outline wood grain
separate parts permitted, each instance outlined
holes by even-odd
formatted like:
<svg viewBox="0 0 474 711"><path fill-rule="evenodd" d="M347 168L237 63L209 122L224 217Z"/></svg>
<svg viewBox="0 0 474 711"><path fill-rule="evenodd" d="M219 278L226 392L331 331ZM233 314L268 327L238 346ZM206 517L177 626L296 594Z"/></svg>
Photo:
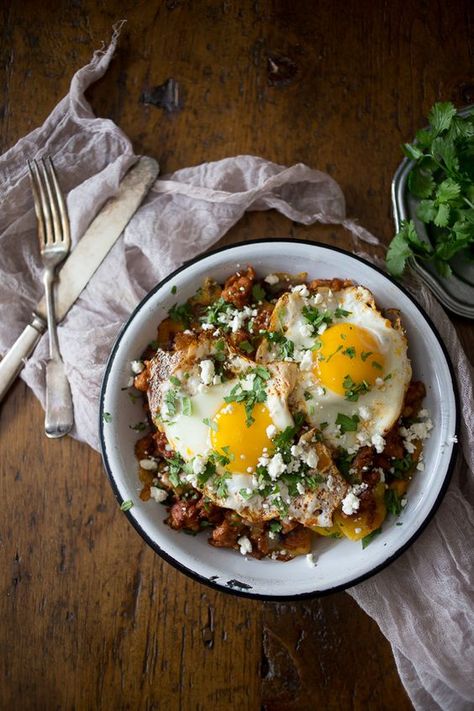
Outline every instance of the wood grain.
<svg viewBox="0 0 474 711"><path fill-rule="evenodd" d="M27 0L21 3L4 1L1 8L0 92L0 142L2 151L42 122L67 90L71 76L110 35L112 22L127 17L118 52L107 75L90 90L89 97L96 112L117 122L131 138L137 151L158 158L163 172L240 153L254 153L284 165L302 161L332 174L346 193L348 212L387 243L392 234L389 193L391 177L400 159L399 143L411 138L435 99L452 99L460 105L473 99L472 6L467 0L452 3L432 2L291 1L175 0L139 2L112 0L62 0L54 5ZM54 442L44 438L42 409L23 383L17 382L1 409L0 492L3 502L0 532L1 606L0 645L0 709L230 709L278 711L316 709L411 709L410 703L397 676L390 647L372 622L345 593L295 605L271 605L235 598L201 587L160 560L139 538L118 509L97 453L70 439ZM257 237L288 235L351 247L351 240L342 228L301 227L272 212L247 214L221 242L228 243ZM169 112L139 100L143 93L171 78L179 84L179 108ZM473 330L465 320L454 319L464 346L474 348Z"/></svg>

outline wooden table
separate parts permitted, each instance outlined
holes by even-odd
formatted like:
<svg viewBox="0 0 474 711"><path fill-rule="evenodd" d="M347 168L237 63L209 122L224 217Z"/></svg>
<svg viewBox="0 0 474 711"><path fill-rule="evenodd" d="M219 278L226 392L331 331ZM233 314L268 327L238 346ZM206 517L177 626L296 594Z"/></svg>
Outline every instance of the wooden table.
<svg viewBox="0 0 474 711"><path fill-rule="evenodd" d="M71 76L110 35L112 22L127 17L116 58L106 76L89 93L95 112L116 121L132 139L137 152L158 157L163 172L240 153L253 153L285 165L301 161L330 173L344 189L348 213L387 242L393 234L389 194L391 178L400 158L399 144L413 136L435 99L452 100L460 106L474 99L472 56L472 5L466 0L450 3L307 0L219 0L127 2L116 0L60 0L54 10L30 0L19 3L3 0L2 9L0 136L2 152L41 122L67 90ZM145 545L118 509L97 453L71 439L48 441L43 434L43 412L33 396L19 380L1 409L0 642L0 708L7 709L143 709L304 711L308 709L408 709L412 708L398 677L389 645L373 623L345 593L298 604L269 604L236 598L205 588L174 570ZM230 242L263 236L290 235L350 248L350 237L341 228L301 227L272 212L247 214L223 241ZM172 112L141 102L141 93L173 77L179 83L181 106ZM473 346L473 330L466 321L454 319L464 344Z"/></svg>

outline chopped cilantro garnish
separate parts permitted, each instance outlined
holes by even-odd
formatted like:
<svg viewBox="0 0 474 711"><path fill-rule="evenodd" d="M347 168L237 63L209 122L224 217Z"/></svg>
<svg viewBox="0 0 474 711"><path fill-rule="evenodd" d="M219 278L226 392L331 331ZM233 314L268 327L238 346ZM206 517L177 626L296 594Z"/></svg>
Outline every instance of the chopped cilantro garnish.
<svg viewBox="0 0 474 711"><path fill-rule="evenodd" d="M248 428L253 424L254 420L252 413L256 404L266 401L267 395L265 388L265 381L270 378L270 374L268 370L259 364L257 367L246 372L243 377L246 378L251 375L254 376L251 390L247 390L243 388L241 382L237 383L231 390L229 395L224 398L225 402L229 403L236 402L243 402L246 414L246 424Z"/></svg>
<svg viewBox="0 0 474 711"><path fill-rule="evenodd" d="M328 422L321 422L319 426L319 428L322 432L328 426Z"/></svg>
<svg viewBox="0 0 474 711"><path fill-rule="evenodd" d="M414 461L411 454L407 453L404 458L392 460L392 466L394 470L394 474L395 478L405 479L410 472L414 464Z"/></svg>
<svg viewBox="0 0 474 711"><path fill-rule="evenodd" d="M180 387L181 383L179 379L178 378L174 376L170 376L170 382L175 385L175 386Z"/></svg>
<svg viewBox="0 0 474 711"><path fill-rule="evenodd" d="M203 317L201 317L201 322L218 326L226 330L230 330L230 326L224 323L220 317L228 312L233 307L231 303L226 301L221 297L211 304L207 309Z"/></svg>
<svg viewBox="0 0 474 711"><path fill-rule="evenodd" d="M170 417L174 417L176 414L178 398L178 391L172 388L170 388L166 393L164 398L164 402L166 406L167 414Z"/></svg>
<svg viewBox="0 0 474 711"><path fill-rule="evenodd" d="M191 416L192 414L192 402L190 398L191 397L183 397L181 401L182 409L182 414L185 416Z"/></svg>
<svg viewBox="0 0 474 711"><path fill-rule="evenodd" d="M254 351L254 347L249 340L244 340L239 343L239 348L243 351L247 353L251 353Z"/></svg>
<svg viewBox="0 0 474 711"><path fill-rule="evenodd" d="M345 399L347 400L356 402L359 398L359 395L368 392L370 388L369 384L364 380L360 383L355 383L349 375L346 375L343 382L343 386L345 391Z"/></svg>
<svg viewBox="0 0 474 711"><path fill-rule="evenodd" d="M124 512L125 512L131 509L133 506L134 505L132 500L125 500L127 501L123 501L120 507L120 510Z"/></svg>
<svg viewBox="0 0 474 711"><path fill-rule="evenodd" d="M269 522L268 527L269 530L274 533L280 533L282 530L282 526L281 522L276 520L273 520Z"/></svg>
<svg viewBox="0 0 474 711"><path fill-rule="evenodd" d="M371 366L375 369L379 370L383 370L383 366L378 362L376 361L371 361Z"/></svg>
<svg viewBox="0 0 474 711"><path fill-rule="evenodd" d="M321 312L315 307L304 306L302 312L304 317L313 327L317 331L319 327L323 324L330 325L333 319L332 315L330 311Z"/></svg>
<svg viewBox="0 0 474 711"><path fill-rule="evenodd" d="M148 426L146 422L139 422L134 425L129 425L129 428L135 431L141 432L148 428L146 427Z"/></svg>
<svg viewBox="0 0 474 711"><path fill-rule="evenodd" d="M192 320L192 315L191 306L187 303L185 303L180 305L176 304L169 310L168 314L171 319L178 322L182 323L185 327L189 326Z"/></svg>
<svg viewBox="0 0 474 711"><path fill-rule="evenodd" d="M327 358L326 362L328 363L332 358L335 355L340 351L342 350L343 346L341 345L339 345L334 352L331 353Z"/></svg>
<svg viewBox="0 0 474 711"><path fill-rule="evenodd" d="M185 466L184 460L182 458L179 454L175 453L172 458L168 459L167 461L169 469L169 479L171 483L174 487L179 487L183 485L183 483L179 475L183 470Z"/></svg>
<svg viewBox="0 0 474 711"><path fill-rule="evenodd" d="M339 425L342 433L357 431L357 426L360 420L359 415L355 414L351 417L348 416L342 413L338 413L336 420L336 425Z"/></svg>
<svg viewBox="0 0 474 711"><path fill-rule="evenodd" d="M367 358L371 355L373 355L373 352L367 351L369 352L362 352L361 354L361 358L363 362L365 362Z"/></svg>
<svg viewBox="0 0 474 711"><path fill-rule="evenodd" d="M351 483L355 483L354 477L351 474L351 466L353 461L355 457L355 453L350 455L347 450L340 448L336 455L336 463L337 467L344 478Z"/></svg>
<svg viewBox="0 0 474 711"><path fill-rule="evenodd" d="M177 287L175 284L171 289L171 294L175 295L177 292Z"/></svg>
<svg viewBox="0 0 474 711"><path fill-rule="evenodd" d="M218 431L218 427L217 423L211 420L209 419L211 418L205 418L201 421L211 429L216 432Z"/></svg>
<svg viewBox="0 0 474 711"><path fill-rule="evenodd" d="M228 494L228 489L227 482L232 476L230 472L225 472L215 478L214 482L215 486L215 491L216 495L220 498L225 498Z"/></svg>
<svg viewBox="0 0 474 711"><path fill-rule="evenodd" d="M104 422L109 423L112 421L112 417L111 413L107 412L104 412L102 417Z"/></svg>
<svg viewBox="0 0 474 711"><path fill-rule="evenodd" d="M266 293L263 287L259 284L254 284L252 288L252 293L253 299L257 302L263 301L266 297Z"/></svg>
<svg viewBox="0 0 474 711"><path fill-rule="evenodd" d="M356 352L355 348L351 346L343 350L342 354L351 358L351 359L355 357L356 353Z"/></svg>
<svg viewBox="0 0 474 711"><path fill-rule="evenodd" d="M294 354L294 342L284 336L281 332L273 331L265 331L262 335L270 342L276 344L279 348L279 354L281 358L292 358Z"/></svg>
<svg viewBox="0 0 474 711"><path fill-rule="evenodd" d="M339 307L337 307L334 312L335 319L336 318L343 318L349 316L352 312L343 309Z"/></svg>
<svg viewBox="0 0 474 711"><path fill-rule="evenodd" d="M385 492L385 505L388 512L396 516L400 514L402 510L401 499L396 490L388 488Z"/></svg>
<svg viewBox="0 0 474 711"><path fill-rule="evenodd" d="M253 490L247 491L247 489L246 488L242 488L239 490L239 494L246 500L248 500L254 495L254 491Z"/></svg>
<svg viewBox="0 0 474 711"><path fill-rule="evenodd" d="M306 390L305 389L303 396L304 394L304 399L307 401L313 399L312 393Z"/></svg>
<svg viewBox="0 0 474 711"><path fill-rule="evenodd" d="M372 542L375 537L381 533L382 529L380 526L379 528L372 531L364 537L361 540L363 550L364 549Z"/></svg>

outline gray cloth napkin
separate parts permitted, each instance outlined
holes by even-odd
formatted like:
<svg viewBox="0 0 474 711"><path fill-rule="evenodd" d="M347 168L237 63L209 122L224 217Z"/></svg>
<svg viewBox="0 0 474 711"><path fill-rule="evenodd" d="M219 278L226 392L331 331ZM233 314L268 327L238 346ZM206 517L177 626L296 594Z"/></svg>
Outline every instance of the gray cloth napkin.
<svg viewBox="0 0 474 711"><path fill-rule="evenodd" d="M240 156L185 169L157 180L147 198L59 328L59 340L73 394L76 426L72 435L98 450L97 419L100 383L110 349L116 335L134 307L157 282L183 262L214 244L246 211L274 208L300 223L340 223L352 232L354 239L378 244L378 240L345 216L344 196L332 177L301 164L286 168L252 156ZM472 582L472 534L474 529L473 456L472 372L452 325L433 297L421 287L416 295L441 332L456 369L463 406L462 443L464 457L459 460L451 486L433 522L408 552L382 573L348 591L377 623L392 645L401 678L416 708L461 710L473 707L474 625ZM0 351L3 355L30 319L35 304L42 295L41 266L37 245L36 224L25 160L51 154L67 197L74 244L107 198L113 195L126 170L136 159L129 140L111 121L95 118L83 94L87 87L106 72L118 40L116 32L107 50L96 52L90 64L74 75L69 92L40 128L31 133L0 158L2 209L0 213ZM44 405L47 340L43 337L21 375Z"/></svg>

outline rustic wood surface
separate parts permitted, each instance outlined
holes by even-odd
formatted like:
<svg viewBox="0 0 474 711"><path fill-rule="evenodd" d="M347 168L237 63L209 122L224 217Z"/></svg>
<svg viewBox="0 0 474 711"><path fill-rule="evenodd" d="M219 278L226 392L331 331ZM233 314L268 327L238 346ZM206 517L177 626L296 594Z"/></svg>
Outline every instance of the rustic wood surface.
<svg viewBox="0 0 474 711"><path fill-rule="evenodd" d="M240 153L254 153L285 165L301 161L330 173L345 190L348 212L387 243L392 234L389 192L391 178L400 158L399 144L412 136L437 98L463 105L474 100L472 57L472 4L465 0L451 3L343 0L164 1L64 0L54 3L1 2L0 148L2 152L42 121L67 90L71 74L90 59L92 51L109 38L113 21L126 18L118 52L107 75L89 92L96 113L112 118L129 134L137 151L159 158L163 172ZM300 604L266 604L233 597L199 586L162 561L141 540L118 509L97 453L70 439L49 442L43 435L43 413L32 395L19 380L1 408L0 631L0 709L144 709L305 711L311 709L408 709L412 708L398 677L390 648L373 621L344 593ZM262 236L289 235L350 247L350 239L343 229L299 226L274 213L248 214L222 241L230 242ZM171 77L179 84L179 105L170 111L143 103L140 97ZM473 328L464 320L454 319L465 347L474 346Z"/></svg>

